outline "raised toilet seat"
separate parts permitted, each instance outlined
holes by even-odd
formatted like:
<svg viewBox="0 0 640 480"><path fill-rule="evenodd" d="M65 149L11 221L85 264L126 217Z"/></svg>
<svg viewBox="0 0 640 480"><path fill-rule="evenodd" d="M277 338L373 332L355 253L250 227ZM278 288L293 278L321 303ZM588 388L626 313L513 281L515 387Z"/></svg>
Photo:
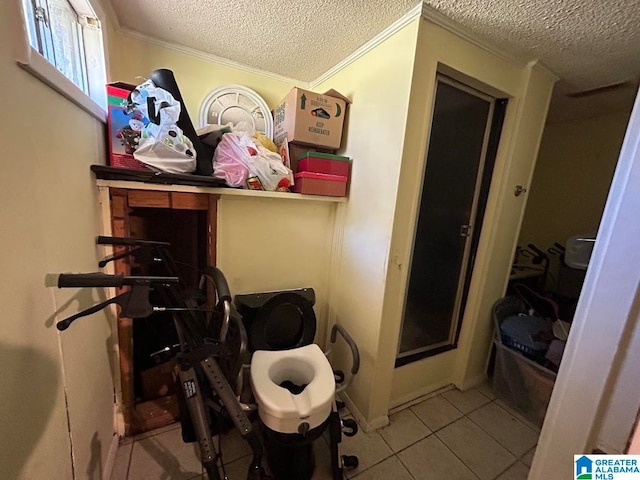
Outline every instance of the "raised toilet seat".
<svg viewBox="0 0 640 480"><path fill-rule="evenodd" d="M281 433L304 433L321 425L329 416L335 393L335 380L332 368L328 360L318 345L311 344L306 346L287 350L273 351L258 350L253 353L251 364L250 375L253 392L257 400L259 416L266 427ZM307 385L300 393L294 393L281 385L287 381L297 386Z"/></svg>

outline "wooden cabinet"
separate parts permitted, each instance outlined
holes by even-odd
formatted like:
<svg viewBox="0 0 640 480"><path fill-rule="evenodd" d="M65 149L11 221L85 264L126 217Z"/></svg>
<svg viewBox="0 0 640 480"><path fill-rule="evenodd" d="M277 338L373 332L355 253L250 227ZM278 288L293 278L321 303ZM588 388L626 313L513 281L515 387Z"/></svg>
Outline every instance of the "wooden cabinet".
<svg viewBox="0 0 640 480"><path fill-rule="evenodd" d="M182 276L188 284L197 285L199 273L197 268L205 264L216 265L216 216L218 195L203 193L107 188L102 194L103 203L108 200L108 226L112 236L137 238L170 242L172 255L182 270ZM153 315L147 319L134 320L122 317L117 319L121 392L121 412L125 437L169 424L177 419L177 401L169 385L171 368L165 363L150 367L145 360L154 347L144 329L140 329L139 325L151 325L151 331L167 329L166 319L158 319L155 326ZM127 275L148 273L130 257L113 262L114 273ZM118 254L125 247L115 247L113 253Z"/></svg>

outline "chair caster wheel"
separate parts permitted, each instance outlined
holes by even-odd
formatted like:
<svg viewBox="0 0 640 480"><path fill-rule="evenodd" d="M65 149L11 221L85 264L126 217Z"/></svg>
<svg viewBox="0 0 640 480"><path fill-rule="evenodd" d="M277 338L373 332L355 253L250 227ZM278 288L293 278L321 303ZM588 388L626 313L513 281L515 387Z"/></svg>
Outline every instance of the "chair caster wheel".
<svg viewBox="0 0 640 480"><path fill-rule="evenodd" d="M359 464L359 461L357 456L349 455L342 455L342 464L344 469L351 470L357 468Z"/></svg>
<svg viewBox="0 0 640 480"><path fill-rule="evenodd" d="M358 431L358 425L355 420L351 419L342 419L341 422L343 428L343 432L346 437L352 437L356 435Z"/></svg>
<svg viewBox="0 0 640 480"><path fill-rule="evenodd" d="M341 410L345 408L346 405L345 402L344 402L340 400L336 400L336 404L337 410Z"/></svg>

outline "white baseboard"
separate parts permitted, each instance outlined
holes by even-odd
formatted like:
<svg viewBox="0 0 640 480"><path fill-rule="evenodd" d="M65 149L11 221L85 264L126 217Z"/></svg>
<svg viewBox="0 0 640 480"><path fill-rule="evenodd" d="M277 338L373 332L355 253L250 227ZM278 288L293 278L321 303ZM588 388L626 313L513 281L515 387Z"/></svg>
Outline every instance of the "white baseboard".
<svg viewBox="0 0 640 480"><path fill-rule="evenodd" d="M467 379L463 379L463 382L459 385L456 386L463 391L474 387L483 383L487 380L487 375L483 373Z"/></svg>
<svg viewBox="0 0 640 480"><path fill-rule="evenodd" d="M449 384L443 385L437 384L425 387L392 401L390 405L390 413L395 413L403 409L421 402L426 399L440 394L453 388L453 385Z"/></svg>
<svg viewBox="0 0 640 480"><path fill-rule="evenodd" d="M114 434L109 447L109 451L103 472L103 476L102 480L110 480L115 462L119 445L119 436L116 434Z"/></svg>
<svg viewBox="0 0 640 480"><path fill-rule="evenodd" d="M355 404L345 392L341 392L340 397L345 403L347 407L354 417L361 428L366 432L370 432L382 427L389 425L389 419L388 415L381 416L376 418L371 421L367 421L363 414L360 411Z"/></svg>

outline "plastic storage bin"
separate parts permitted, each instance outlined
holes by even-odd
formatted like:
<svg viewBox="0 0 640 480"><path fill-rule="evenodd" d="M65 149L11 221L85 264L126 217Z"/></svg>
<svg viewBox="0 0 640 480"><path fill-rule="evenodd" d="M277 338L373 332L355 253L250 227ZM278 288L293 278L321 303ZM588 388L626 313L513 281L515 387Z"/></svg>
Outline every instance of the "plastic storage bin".
<svg viewBox="0 0 640 480"><path fill-rule="evenodd" d="M295 183L292 190L297 193L342 197L346 195L347 177L310 172L299 172L294 175Z"/></svg>
<svg viewBox="0 0 640 480"><path fill-rule="evenodd" d="M576 235L569 238L566 243L565 262L569 267L582 270L586 270L588 266L595 243L596 239L596 233L589 233L587 234Z"/></svg>
<svg viewBox="0 0 640 480"><path fill-rule="evenodd" d="M542 426L555 381L556 374L523 356L519 353L495 341L496 351L496 358L493 379L493 389L496 397L538 427Z"/></svg>
<svg viewBox="0 0 640 480"><path fill-rule="evenodd" d="M515 297L507 297L496 302L493 308L493 316L496 327L496 338L494 342L496 350L495 365L493 376L493 388L495 396L532 423L540 427L542 426L556 377L555 373L539 364L525 357L519 352L508 347L502 343L499 326L501 321L512 315L526 312L526 307Z"/></svg>

